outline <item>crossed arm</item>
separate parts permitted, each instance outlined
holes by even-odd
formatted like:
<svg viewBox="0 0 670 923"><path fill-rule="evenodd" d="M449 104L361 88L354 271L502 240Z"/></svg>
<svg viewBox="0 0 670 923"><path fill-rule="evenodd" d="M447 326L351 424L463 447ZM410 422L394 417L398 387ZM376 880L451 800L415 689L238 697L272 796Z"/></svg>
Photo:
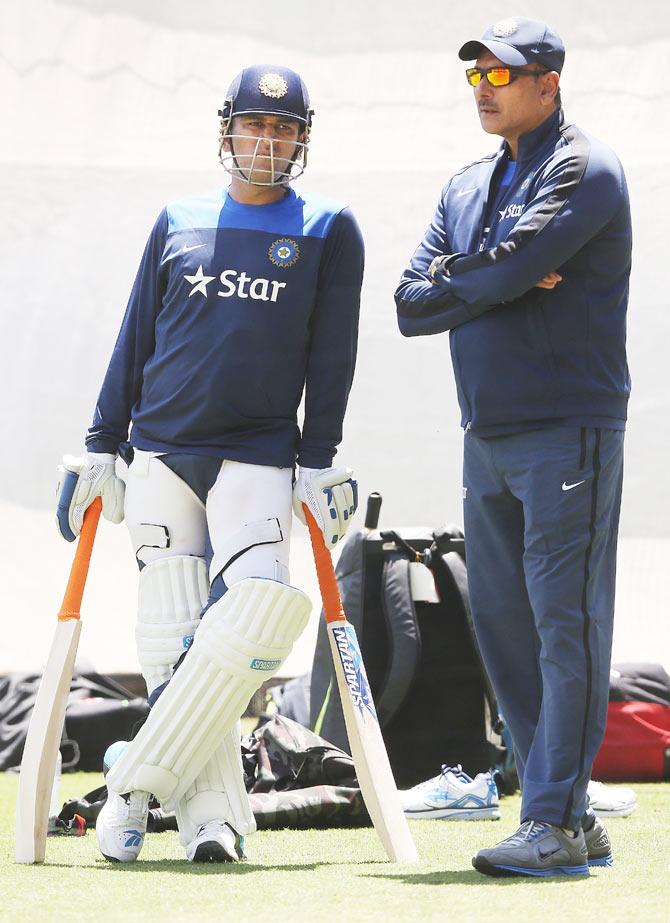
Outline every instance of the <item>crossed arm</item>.
<svg viewBox="0 0 670 923"><path fill-rule="evenodd" d="M474 254L454 253L449 240L447 214L448 191L442 196L430 227L401 280L395 295L400 331L406 336L418 336L444 332L476 318L495 307L518 298L534 287L552 290L561 280L559 269L602 229L622 205L621 177L610 169L595 167L587 178L588 151L576 142L546 173L536 195L505 239L493 247ZM437 259L438 271L431 276L431 267Z"/></svg>

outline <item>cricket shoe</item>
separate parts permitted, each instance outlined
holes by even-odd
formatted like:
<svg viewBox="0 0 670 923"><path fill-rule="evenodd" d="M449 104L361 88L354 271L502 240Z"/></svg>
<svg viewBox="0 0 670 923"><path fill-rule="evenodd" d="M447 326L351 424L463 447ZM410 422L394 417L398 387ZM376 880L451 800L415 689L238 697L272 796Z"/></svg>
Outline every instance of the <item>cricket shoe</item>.
<svg viewBox="0 0 670 923"><path fill-rule="evenodd" d="M583 831L587 850L589 867L612 867L614 863L610 839L607 830L598 817L596 816L590 829Z"/></svg>
<svg viewBox="0 0 670 923"><path fill-rule="evenodd" d="M215 819L200 826L194 838L185 849L189 861L204 863L224 863L244 861L246 857L243 850L244 840L234 829L230 824Z"/></svg>
<svg viewBox="0 0 670 923"><path fill-rule="evenodd" d="M141 791L136 791L122 795L110 793L97 819L96 826L96 835L101 853L108 860L114 862L132 862L137 859L144 843L149 809L150 793Z"/></svg>
<svg viewBox="0 0 670 923"><path fill-rule="evenodd" d="M637 807L637 798L635 793L631 788L618 786L614 787L598 782L590 781L587 790L589 805L596 814L608 817L624 817L630 815Z"/></svg>
<svg viewBox="0 0 670 923"><path fill-rule="evenodd" d="M589 875L588 857L584 834L581 828L574 837L560 827L544 822L529 820L519 826L516 832L492 848L480 850L472 861L474 868L484 874L497 877L508 876L532 876L536 877Z"/></svg>
<svg viewBox="0 0 670 923"><path fill-rule="evenodd" d="M409 790L399 792L402 807L406 817L414 819L477 820L484 819L499 819L500 815L497 789L490 772L476 774L474 779L462 770L461 766L451 767L444 765L439 775L415 786Z"/></svg>

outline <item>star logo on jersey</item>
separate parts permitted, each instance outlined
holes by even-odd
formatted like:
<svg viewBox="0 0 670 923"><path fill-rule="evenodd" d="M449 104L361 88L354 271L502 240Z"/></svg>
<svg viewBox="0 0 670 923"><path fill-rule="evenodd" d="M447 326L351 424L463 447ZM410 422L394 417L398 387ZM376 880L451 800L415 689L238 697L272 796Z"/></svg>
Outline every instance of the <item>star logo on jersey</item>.
<svg viewBox="0 0 670 923"><path fill-rule="evenodd" d="M207 276L204 274L202 265L200 265L195 275L184 275L184 277L193 287L189 294L189 298L198 291L206 297L207 295L207 286L209 282L213 281L215 277Z"/></svg>
<svg viewBox="0 0 670 923"><path fill-rule="evenodd" d="M300 254L298 245L294 240L286 238L282 238L273 242L268 251L268 257L274 265L284 268L291 267L298 261Z"/></svg>

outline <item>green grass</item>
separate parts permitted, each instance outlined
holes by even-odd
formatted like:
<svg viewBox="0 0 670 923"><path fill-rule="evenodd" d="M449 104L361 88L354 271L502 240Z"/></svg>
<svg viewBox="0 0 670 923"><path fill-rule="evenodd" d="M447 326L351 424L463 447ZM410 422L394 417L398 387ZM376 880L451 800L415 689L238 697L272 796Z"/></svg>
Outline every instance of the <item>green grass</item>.
<svg viewBox="0 0 670 923"><path fill-rule="evenodd" d="M640 807L630 818L609 820L608 825L616 856L615 868L594 870L589 879L570 880L491 879L474 872L469 861L477 849L493 844L517 826L519 797L502 799L500 822L411 822L411 827L422 858L418 866L391 865L387 862L373 829L351 830L262 832L247 840L248 863L232 866L197 866L186 862L175 832L148 836L139 862L123 866L107 863L98 853L93 830L84 838L49 838L44 866L16 866L13 861L14 801L18 777L0 773L0 919L46 923L57 920L131 921L232 921L266 923L309 921L444 921L561 923L637 921L667 923L670 919L669 855L670 784L636 785ZM62 789L63 799L83 794L98 784L99 775L64 775Z"/></svg>

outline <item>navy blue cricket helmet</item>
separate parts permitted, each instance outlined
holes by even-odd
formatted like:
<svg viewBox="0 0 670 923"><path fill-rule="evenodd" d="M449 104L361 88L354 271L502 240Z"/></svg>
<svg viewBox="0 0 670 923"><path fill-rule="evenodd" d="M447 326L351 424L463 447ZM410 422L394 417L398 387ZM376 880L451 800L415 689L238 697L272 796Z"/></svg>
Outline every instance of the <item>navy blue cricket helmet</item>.
<svg viewBox="0 0 670 923"><path fill-rule="evenodd" d="M313 116L308 93L305 83L297 73L284 66L259 64L247 67L236 76L228 89L224 103L219 113L223 121L227 122L236 115L253 113L281 115L298 120L309 131Z"/></svg>

